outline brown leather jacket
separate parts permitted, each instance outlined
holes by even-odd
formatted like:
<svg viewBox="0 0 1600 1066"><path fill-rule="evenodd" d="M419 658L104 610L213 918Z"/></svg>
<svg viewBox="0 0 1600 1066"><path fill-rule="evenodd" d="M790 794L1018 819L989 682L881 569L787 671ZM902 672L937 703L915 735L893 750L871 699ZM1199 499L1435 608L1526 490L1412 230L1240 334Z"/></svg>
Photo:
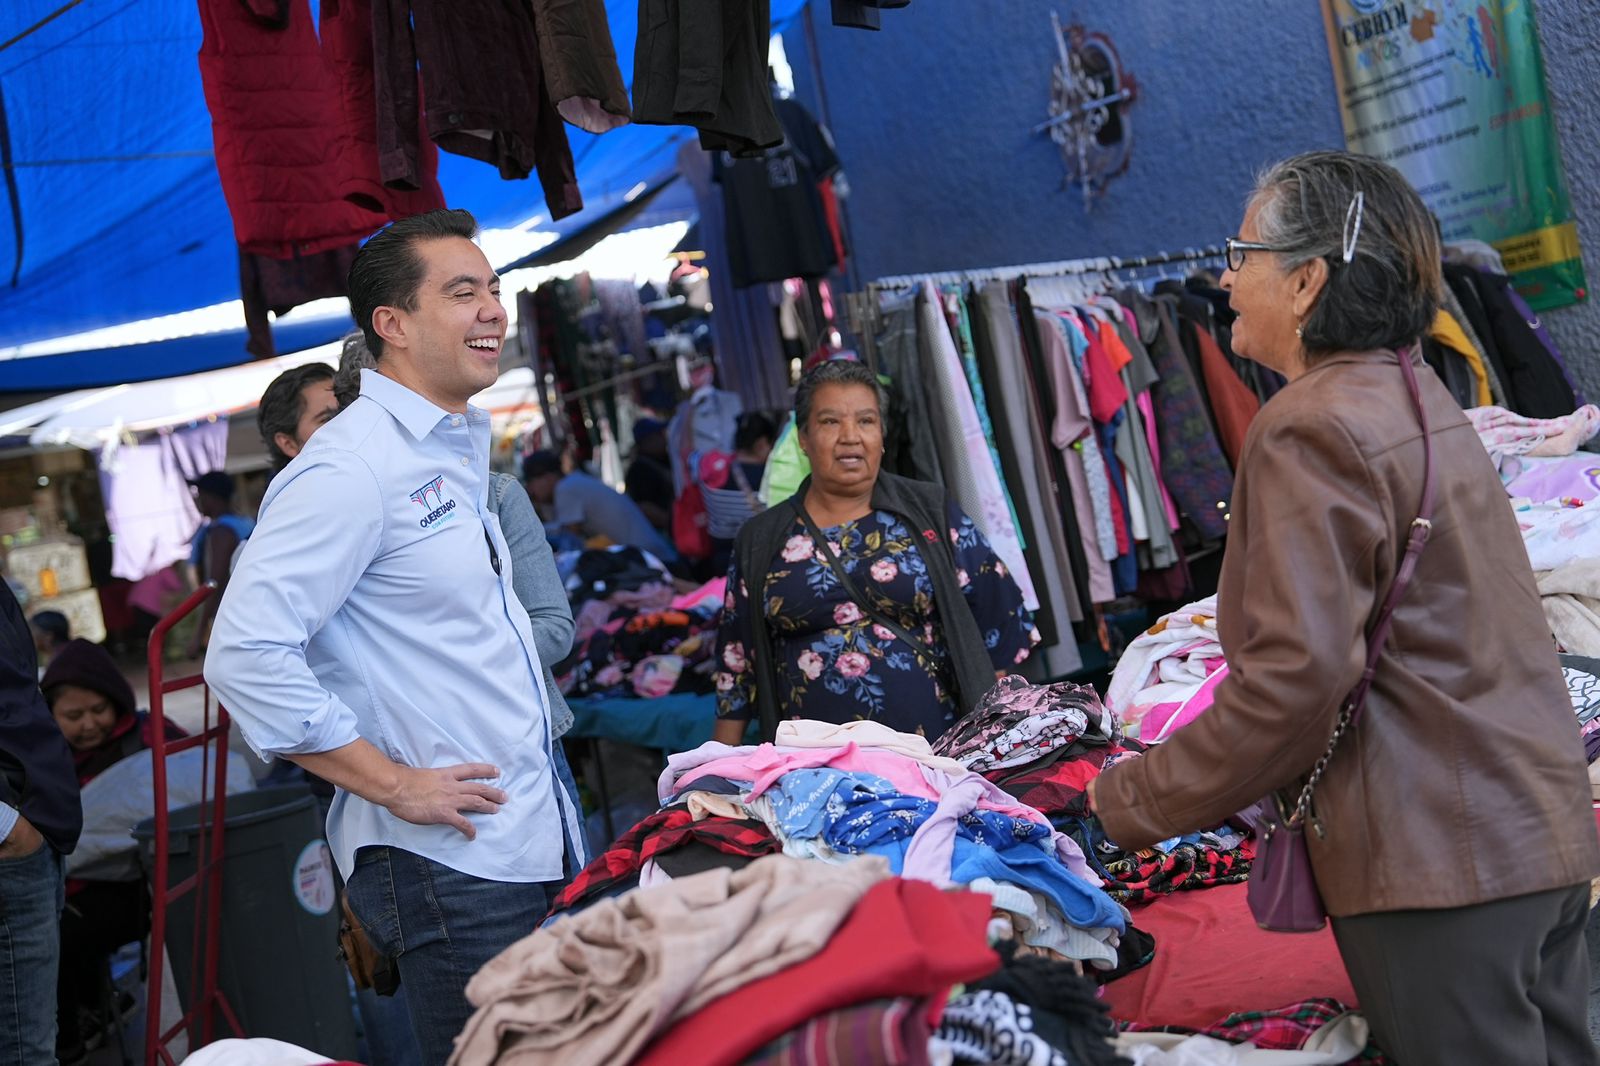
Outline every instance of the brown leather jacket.
<svg viewBox="0 0 1600 1066"><path fill-rule="evenodd" d="M1576 884L1600 874L1600 853L1580 737L1516 522L1492 464L1462 412L1430 369L1417 367L1430 424L1438 491L1433 533L1402 601L1361 722L1339 747L1316 793L1315 812L1326 836L1307 831L1313 865L1328 911L1335 916L1408 909L1457 907ZM1218 603L1219 633L1231 669L1210 710L1145 756L1112 767L1096 783L1096 806L1109 837L1129 848L1218 823L1269 793L1301 782L1326 747L1341 701L1364 669L1367 631L1394 576L1422 493L1421 431L1393 352L1342 353L1320 363L1266 404L1250 430L1238 475Z"/></svg>

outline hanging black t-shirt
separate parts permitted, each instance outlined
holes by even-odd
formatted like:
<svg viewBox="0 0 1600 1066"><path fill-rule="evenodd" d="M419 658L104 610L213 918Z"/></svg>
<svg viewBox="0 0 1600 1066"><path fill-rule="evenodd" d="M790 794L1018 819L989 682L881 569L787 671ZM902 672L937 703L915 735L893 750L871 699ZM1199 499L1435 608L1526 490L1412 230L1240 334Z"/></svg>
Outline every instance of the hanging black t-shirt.
<svg viewBox="0 0 1600 1066"><path fill-rule="evenodd" d="M841 167L830 136L798 101L775 100L775 109L786 136L783 144L754 159L719 157L715 173L723 188L730 272L735 288L796 277L813 278L825 276L838 260L819 185Z"/></svg>

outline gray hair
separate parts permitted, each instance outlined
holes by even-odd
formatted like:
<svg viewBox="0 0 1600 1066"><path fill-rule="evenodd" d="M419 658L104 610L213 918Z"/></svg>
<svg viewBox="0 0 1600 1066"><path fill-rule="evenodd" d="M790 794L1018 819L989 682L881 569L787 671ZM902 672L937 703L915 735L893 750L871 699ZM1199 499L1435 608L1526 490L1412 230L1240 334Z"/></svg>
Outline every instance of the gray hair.
<svg viewBox="0 0 1600 1066"><path fill-rule="evenodd" d="M1321 258L1328 264L1328 281L1301 328L1306 353L1313 358L1345 350L1401 349L1410 346L1429 331L1442 297L1441 251L1437 223L1415 190L1396 169L1374 158L1341 151L1319 151L1298 155L1269 167L1258 178L1249 202L1257 208L1256 220L1261 242L1282 249L1278 258L1285 273ZM1361 206L1351 214L1359 193ZM1346 262L1347 240L1353 242Z"/></svg>
<svg viewBox="0 0 1600 1066"><path fill-rule="evenodd" d="M334 376L334 392L341 410L349 405L360 393L360 377L362 369L376 369L377 363L366 343L363 333L359 331L345 336L338 369Z"/></svg>
<svg viewBox="0 0 1600 1066"><path fill-rule="evenodd" d="M876 397L881 418L886 414L888 405L885 391L876 376L869 368L860 362L840 359L821 363L805 374L797 386L795 397L796 428L803 432L808 429L815 391L824 385L860 385L871 389Z"/></svg>

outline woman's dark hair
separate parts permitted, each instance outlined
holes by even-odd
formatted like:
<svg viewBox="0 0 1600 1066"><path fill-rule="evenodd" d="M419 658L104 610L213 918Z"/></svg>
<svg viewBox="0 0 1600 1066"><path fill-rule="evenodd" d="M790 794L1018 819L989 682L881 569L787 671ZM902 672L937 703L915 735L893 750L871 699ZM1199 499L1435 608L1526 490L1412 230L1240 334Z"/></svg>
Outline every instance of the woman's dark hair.
<svg viewBox="0 0 1600 1066"><path fill-rule="evenodd" d="M257 413L258 430L273 463L274 471L281 471L291 460L276 443L275 438L280 431L294 437L305 408L303 391L306 386L321 381L332 381L335 375L332 367L320 362L313 362L286 371L275 379L263 393Z"/></svg>
<svg viewBox="0 0 1600 1066"><path fill-rule="evenodd" d="M1320 258L1328 262L1329 280L1301 327L1304 350L1313 358L1345 350L1401 349L1414 343L1430 329L1442 297L1441 247L1434 219L1416 191L1397 170L1372 157L1339 151L1318 151L1295 156L1272 166L1259 176L1252 197L1261 242L1284 250L1278 256L1285 272ZM1349 263L1344 260L1347 241L1353 241Z"/></svg>
<svg viewBox="0 0 1600 1066"><path fill-rule="evenodd" d="M840 359L821 363L803 376L796 389L795 400L796 427L802 432L807 431L815 392L819 388L826 385L860 385L871 389L876 397L881 417L887 411L887 399L883 388L876 376L868 367L858 362Z"/></svg>
<svg viewBox="0 0 1600 1066"><path fill-rule="evenodd" d="M34 614L30 620L32 626L50 637L51 647L60 647L71 641L70 623L65 614L54 610L45 610Z"/></svg>
<svg viewBox="0 0 1600 1066"><path fill-rule="evenodd" d="M333 378L335 397L341 411L359 396L361 387L361 370L376 368L376 361L368 347L363 332L356 332L346 336L343 340L339 367Z"/></svg>
<svg viewBox="0 0 1600 1066"><path fill-rule="evenodd" d="M775 443L777 432L774 422L761 412L749 412L740 416L737 423L733 443L735 451L747 450L762 439Z"/></svg>
<svg viewBox="0 0 1600 1066"><path fill-rule="evenodd" d="M373 327L373 314L379 307L390 306L413 311L417 305L417 292L425 273L425 264L414 248L418 242L456 237L471 239L477 234L477 222L468 211L457 209L440 209L393 222L368 240L354 258L348 276L349 301L352 313L366 340L368 348L377 360L383 357L383 343Z"/></svg>

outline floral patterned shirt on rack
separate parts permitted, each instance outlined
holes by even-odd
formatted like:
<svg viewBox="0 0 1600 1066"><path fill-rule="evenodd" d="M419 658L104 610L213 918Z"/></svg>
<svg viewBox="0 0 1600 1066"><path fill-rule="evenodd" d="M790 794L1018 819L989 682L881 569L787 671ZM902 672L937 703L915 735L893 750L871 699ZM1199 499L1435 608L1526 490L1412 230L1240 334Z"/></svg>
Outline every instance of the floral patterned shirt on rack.
<svg viewBox="0 0 1600 1066"><path fill-rule="evenodd" d="M958 712L944 638L922 550L905 525L892 514L881 511L823 531L834 552L873 609L922 640L912 649L889 628L873 621L836 578L799 519L769 571L762 600L772 639L781 705L786 716L838 723L866 719L934 740L954 721ZM1024 660L1040 638L1014 579L970 518L952 505L947 513L959 580L997 671L1009 669ZM757 677L739 635L751 596L736 563L730 568L725 618L717 651L718 717L745 721L754 715Z"/></svg>

